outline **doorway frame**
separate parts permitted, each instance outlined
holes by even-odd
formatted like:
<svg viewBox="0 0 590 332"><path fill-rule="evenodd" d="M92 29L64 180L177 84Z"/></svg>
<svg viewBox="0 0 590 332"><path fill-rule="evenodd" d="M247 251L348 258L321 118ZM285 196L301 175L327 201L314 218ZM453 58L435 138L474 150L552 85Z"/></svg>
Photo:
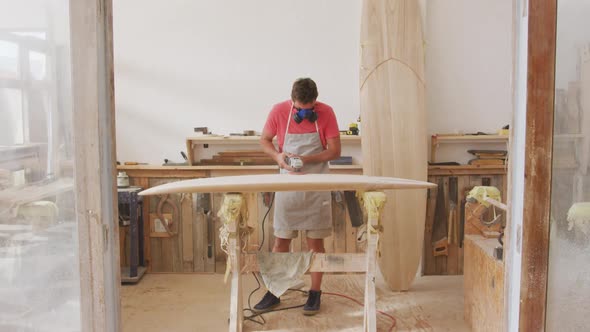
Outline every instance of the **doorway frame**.
<svg viewBox="0 0 590 332"><path fill-rule="evenodd" d="M120 306L120 296L119 237L116 187L115 124L113 53L112 0L69 0L72 76L73 110L73 131L75 151L74 164L76 204L78 227L80 274L80 321L82 331L121 331Z"/></svg>

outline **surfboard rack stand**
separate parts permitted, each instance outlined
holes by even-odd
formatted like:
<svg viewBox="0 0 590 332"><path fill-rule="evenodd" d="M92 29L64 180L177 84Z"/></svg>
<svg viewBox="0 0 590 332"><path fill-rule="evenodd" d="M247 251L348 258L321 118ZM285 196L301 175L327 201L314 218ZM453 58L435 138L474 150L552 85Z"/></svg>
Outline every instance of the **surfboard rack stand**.
<svg viewBox="0 0 590 332"><path fill-rule="evenodd" d="M380 213L386 201L386 195L380 191L368 191L363 194L363 202L368 215L367 248L366 253L328 254L317 253L313 256L309 272L348 272L365 273L364 319L363 331L370 332L376 331L376 309L375 278L378 238L383 228L380 222ZM241 219L242 206L235 206L231 209L237 212L226 214L228 227L230 233L228 247L229 272L231 272L231 290L229 328L229 332L237 332L242 331L243 322L242 281L241 274L259 270L255 254L250 254L242 252L240 241L239 223ZM224 194L224 201L232 201L244 205L241 193Z"/></svg>

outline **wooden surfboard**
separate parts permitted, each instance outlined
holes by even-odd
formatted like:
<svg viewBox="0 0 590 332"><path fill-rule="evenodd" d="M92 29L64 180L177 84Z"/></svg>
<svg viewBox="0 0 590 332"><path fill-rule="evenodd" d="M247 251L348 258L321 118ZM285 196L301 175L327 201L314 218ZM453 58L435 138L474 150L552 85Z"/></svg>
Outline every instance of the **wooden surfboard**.
<svg viewBox="0 0 590 332"><path fill-rule="evenodd" d="M427 134L425 109L424 54L421 11L418 0L364 0L361 25L361 53L360 88L363 175L397 177L425 181L427 177ZM388 192L388 203L383 212L385 229L380 241L381 256L378 264L386 281L393 290L408 290L416 274L422 254L426 201L426 190L407 192Z"/></svg>
<svg viewBox="0 0 590 332"><path fill-rule="evenodd" d="M263 175L251 175L203 178L174 182L156 186L140 192L140 195L155 195L177 193L187 193L204 192L208 193L219 192L265 192L288 191L325 191L356 190L367 191L401 189L419 189L437 187L431 183L420 181L386 177L379 177L360 175L328 174L309 174L303 175L281 174L265 174Z"/></svg>

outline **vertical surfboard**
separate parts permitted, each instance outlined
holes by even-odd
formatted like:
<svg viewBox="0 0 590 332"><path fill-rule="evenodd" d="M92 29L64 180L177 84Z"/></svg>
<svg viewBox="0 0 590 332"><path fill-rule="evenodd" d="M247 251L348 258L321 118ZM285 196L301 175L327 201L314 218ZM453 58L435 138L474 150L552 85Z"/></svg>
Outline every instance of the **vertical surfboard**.
<svg viewBox="0 0 590 332"><path fill-rule="evenodd" d="M360 87L363 175L398 177L426 181L427 177L427 128L425 108L424 51L421 11L418 0L364 0L361 24L361 54ZM400 192L387 191L388 200L382 214L384 229L380 239L380 251L379 266L388 285L394 290L408 290L416 274L422 254L426 203L426 191L422 189Z"/></svg>

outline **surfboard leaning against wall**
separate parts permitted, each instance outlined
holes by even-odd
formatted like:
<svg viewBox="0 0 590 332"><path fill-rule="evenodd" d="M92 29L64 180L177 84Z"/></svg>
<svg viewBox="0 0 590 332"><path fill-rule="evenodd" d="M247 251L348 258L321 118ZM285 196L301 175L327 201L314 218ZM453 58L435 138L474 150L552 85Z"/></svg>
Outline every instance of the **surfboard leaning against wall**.
<svg viewBox="0 0 590 332"><path fill-rule="evenodd" d="M417 0L364 0L361 23L361 47L360 92L363 171L364 175L397 177L427 181L427 126L425 109L424 46L420 5ZM416 274L422 254L426 203L426 190L412 190L401 192L387 191L388 200L382 214L384 229L380 241L381 256L379 260L379 267L388 285L394 290L408 290Z"/></svg>

